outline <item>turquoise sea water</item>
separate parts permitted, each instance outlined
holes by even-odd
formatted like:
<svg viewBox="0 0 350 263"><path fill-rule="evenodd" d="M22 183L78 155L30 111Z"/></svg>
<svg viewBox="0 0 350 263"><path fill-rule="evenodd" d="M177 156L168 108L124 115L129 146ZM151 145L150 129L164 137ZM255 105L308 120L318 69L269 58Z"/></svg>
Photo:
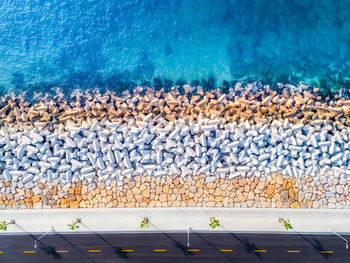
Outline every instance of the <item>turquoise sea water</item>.
<svg viewBox="0 0 350 263"><path fill-rule="evenodd" d="M122 90L146 81L154 82L156 86L168 86L180 80L187 82L198 80L211 88L213 82L220 87L225 79L229 82L239 80L273 82L280 81L296 83L300 81L319 86L326 86L334 91L342 87L347 89L350 84L350 0L157 0L50 0L3 0L0 4L0 85L3 93L14 91L44 91L56 85L63 87L66 92L78 87L104 87Z"/></svg>

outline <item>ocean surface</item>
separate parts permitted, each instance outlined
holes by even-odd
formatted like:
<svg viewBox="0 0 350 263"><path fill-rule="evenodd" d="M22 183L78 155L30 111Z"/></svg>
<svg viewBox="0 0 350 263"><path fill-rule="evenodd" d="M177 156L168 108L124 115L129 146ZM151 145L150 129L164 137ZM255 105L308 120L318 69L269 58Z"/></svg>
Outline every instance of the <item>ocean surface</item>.
<svg viewBox="0 0 350 263"><path fill-rule="evenodd" d="M83 0L50 0L1 0L0 6L0 93L19 92L47 91L58 85L66 92L78 88L127 89L139 84L150 84L158 87L184 83L204 84L211 88L236 81L288 82L293 83L303 82L336 92L341 89L346 90L350 88L350 0Z"/></svg>

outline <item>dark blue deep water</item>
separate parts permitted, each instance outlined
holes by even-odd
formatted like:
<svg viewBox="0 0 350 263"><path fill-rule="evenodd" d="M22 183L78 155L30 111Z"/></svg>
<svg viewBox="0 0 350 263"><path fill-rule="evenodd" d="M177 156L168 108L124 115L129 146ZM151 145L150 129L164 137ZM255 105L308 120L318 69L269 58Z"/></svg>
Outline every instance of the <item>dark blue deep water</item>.
<svg viewBox="0 0 350 263"><path fill-rule="evenodd" d="M188 82L212 78L219 87L225 81L250 80L261 80L265 82L274 82L278 81L295 83L302 81L313 85L327 87L333 91L350 86L350 0L157 0L54 0L50 1L36 0L1 0L0 5L0 85L3 93L27 90L31 91L36 90L43 91L55 85L63 86L67 90L79 87L102 87L123 89L149 80L159 86L182 80Z"/></svg>

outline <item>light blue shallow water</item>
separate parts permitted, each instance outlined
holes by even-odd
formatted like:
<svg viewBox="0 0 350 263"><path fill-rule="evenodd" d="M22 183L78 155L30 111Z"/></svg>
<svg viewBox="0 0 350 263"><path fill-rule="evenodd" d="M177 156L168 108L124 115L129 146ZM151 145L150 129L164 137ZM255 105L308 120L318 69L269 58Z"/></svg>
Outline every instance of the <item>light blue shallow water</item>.
<svg viewBox="0 0 350 263"><path fill-rule="evenodd" d="M220 86L223 80L261 80L269 82L280 81L296 82L304 81L310 84L326 85L334 90L350 85L350 0L344 0L165 0L161 1L151 0L54 0L50 1L38 0L3 0L0 4L0 85L3 92L49 89L51 85L61 85L68 91L76 87L87 87L106 86L111 89L123 89L146 80L160 79L164 85L164 79L175 81L181 79L187 81L206 79L213 77Z"/></svg>

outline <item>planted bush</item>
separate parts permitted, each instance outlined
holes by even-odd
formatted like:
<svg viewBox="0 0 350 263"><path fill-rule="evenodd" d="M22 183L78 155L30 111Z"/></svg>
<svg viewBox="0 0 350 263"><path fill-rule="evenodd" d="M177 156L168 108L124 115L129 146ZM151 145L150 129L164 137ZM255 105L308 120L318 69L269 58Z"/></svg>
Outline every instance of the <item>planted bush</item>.
<svg viewBox="0 0 350 263"><path fill-rule="evenodd" d="M15 224L15 220L11 220L8 222L4 221L0 222L0 230L7 231L7 226L10 224Z"/></svg>
<svg viewBox="0 0 350 263"><path fill-rule="evenodd" d="M1 223L0 221L0 230L7 231L7 227L8 223L6 221L2 221Z"/></svg>
<svg viewBox="0 0 350 263"><path fill-rule="evenodd" d="M79 225L77 224L81 223L81 222L80 218L78 218L70 224L68 224L69 229L71 230L75 230L79 228Z"/></svg>
<svg viewBox="0 0 350 263"><path fill-rule="evenodd" d="M210 218L210 222L209 226L213 229L214 229L219 226L220 226L220 223L218 219L215 219L215 217L212 217Z"/></svg>
<svg viewBox="0 0 350 263"><path fill-rule="evenodd" d="M288 230L293 229L293 228L289 220L286 220L282 218L281 219L280 217L279 222L283 224L286 230Z"/></svg>
<svg viewBox="0 0 350 263"><path fill-rule="evenodd" d="M140 228L149 228L149 222L148 218L145 218L141 221Z"/></svg>

